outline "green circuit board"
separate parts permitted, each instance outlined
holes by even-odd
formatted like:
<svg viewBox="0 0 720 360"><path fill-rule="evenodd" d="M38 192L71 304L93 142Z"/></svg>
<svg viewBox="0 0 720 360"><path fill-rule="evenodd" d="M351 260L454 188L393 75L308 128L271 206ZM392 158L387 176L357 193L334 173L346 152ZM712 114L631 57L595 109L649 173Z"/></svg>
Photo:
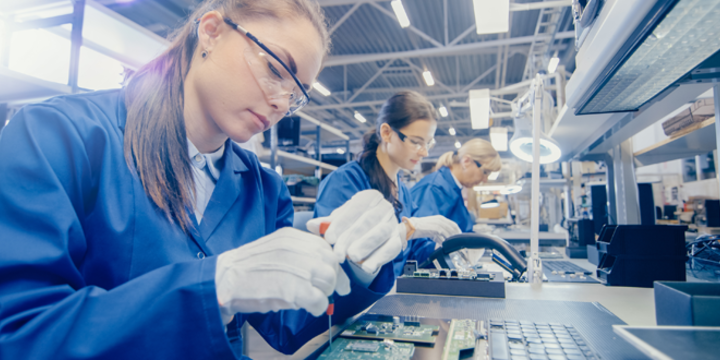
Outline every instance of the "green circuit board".
<svg viewBox="0 0 720 360"><path fill-rule="evenodd" d="M477 339L476 333L478 325L478 321L467 319L453 319L451 322L447 337L443 351L442 360L456 360L460 359L461 352L474 350Z"/></svg>
<svg viewBox="0 0 720 360"><path fill-rule="evenodd" d="M392 339L392 340L426 344L434 344L439 330L439 326L431 325L424 325L414 321L407 321L403 322L397 321L386 322L378 321L369 321L361 320L351 325L339 335L344 337L357 338L380 339Z"/></svg>
<svg viewBox="0 0 720 360"><path fill-rule="evenodd" d="M414 353L414 344L410 343L395 343L389 340L382 341L370 340L360 340L339 338L333 341L332 348L328 348L317 358L324 360L375 360L379 359L388 360L410 360Z"/></svg>

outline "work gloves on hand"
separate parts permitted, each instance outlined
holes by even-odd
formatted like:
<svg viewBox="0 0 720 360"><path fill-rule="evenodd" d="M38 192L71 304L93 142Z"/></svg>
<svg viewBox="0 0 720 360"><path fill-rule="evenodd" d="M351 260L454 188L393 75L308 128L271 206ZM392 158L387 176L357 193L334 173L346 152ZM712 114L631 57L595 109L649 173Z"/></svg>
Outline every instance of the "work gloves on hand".
<svg viewBox="0 0 720 360"><path fill-rule="evenodd" d="M432 215L434 216L405 218L403 220L409 221L414 230L408 238L408 240L420 238L429 238L439 245L447 238L461 233L459 226L454 222L441 215Z"/></svg>
<svg viewBox="0 0 720 360"><path fill-rule="evenodd" d="M341 263L347 258L361 266L362 270L370 274L374 274L385 264L393 260L402 250L406 243L405 237L400 235L398 231L398 223L392 204L386 200L378 190L366 190L357 193L344 204L336 209L328 216L310 220L307 224L308 230L316 234L320 233L321 224L326 223L330 224L324 235L326 241L334 246L334 251Z"/></svg>
<svg viewBox="0 0 720 360"><path fill-rule="evenodd" d="M341 295L347 295L350 291L350 283L344 271L340 268L338 257L330 246L327 241L315 235L292 228L282 228L260 239L219 255L217 261L215 278L216 290L222 317L226 325L236 313L268 312L289 309L305 309L316 317L322 315L328 306L328 298L335 290Z"/></svg>

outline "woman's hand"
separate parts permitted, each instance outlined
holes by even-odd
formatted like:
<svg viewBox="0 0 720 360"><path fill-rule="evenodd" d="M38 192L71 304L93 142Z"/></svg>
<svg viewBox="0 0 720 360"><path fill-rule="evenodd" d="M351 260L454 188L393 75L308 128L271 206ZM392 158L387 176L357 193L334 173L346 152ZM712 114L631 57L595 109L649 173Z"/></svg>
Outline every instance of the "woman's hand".
<svg viewBox="0 0 720 360"><path fill-rule="evenodd" d="M304 309L316 316L321 316L328 306L328 298L335 290L341 295L347 295L350 291L350 282L339 264L338 259L326 241L315 235L292 228L282 228L269 235L235 249L224 252L218 256L215 277L216 291L224 323L228 323L236 313L268 312L289 309Z"/></svg>
<svg viewBox="0 0 720 360"><path fill-rule="evenodd" d="M334 252L338 256L338 260L342 262L346 257L362 267L363 271L373 275L386 263L393 260L398 255L405 245L405 238L400 236L393 206L376 190L366 190L357 193L343 205L333 211L329 216L310 220L307 224L308 230L316 234L320 234L320 228L322 223L330 223L324 235L327 242L334 245Z"/></svg>

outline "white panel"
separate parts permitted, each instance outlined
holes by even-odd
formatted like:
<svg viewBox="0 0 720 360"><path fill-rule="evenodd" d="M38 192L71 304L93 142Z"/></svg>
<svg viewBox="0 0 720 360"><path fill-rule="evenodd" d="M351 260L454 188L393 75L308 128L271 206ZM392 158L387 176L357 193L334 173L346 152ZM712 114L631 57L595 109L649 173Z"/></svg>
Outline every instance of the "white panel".
<svg viewBox="0 0 720 360"><path fill-rule="evenodd" d="M509 0L473 0L473 4L476 24L476 30L477 34L481 34L504 33L509 31Z"/></svg>
<svg viewBox="0 0 720 360"><path fill-rule="evenodd" d="M490 137L492 145L496 151L500 152L508 150L508 141L507 128L503 127L491 127L490 130Z"/></svg>
<svg viewBox="0 0 720 360"><path fill-rule="evenodd" d="M490 90L488 89L469 90L469 101L471 116L471 123L472 129L485 129L489 127L490 107Z"/></svg>

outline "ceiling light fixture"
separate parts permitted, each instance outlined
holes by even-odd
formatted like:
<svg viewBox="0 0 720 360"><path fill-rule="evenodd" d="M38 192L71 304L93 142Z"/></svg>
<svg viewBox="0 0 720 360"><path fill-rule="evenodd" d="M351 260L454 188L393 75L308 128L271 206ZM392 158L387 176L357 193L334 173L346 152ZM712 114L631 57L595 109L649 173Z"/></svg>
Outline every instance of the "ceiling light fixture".
<svg viewBox="0 0 720 360"><path fill-rule="evenodd" d="M489 128L490 112L490 90L488 89L469 90L469 100L471 120L471 125L472 129L485 129Z"/></svg>
<svg viewBox="0 0 720 360"><path fill-rule="evenodd" d="M318 92L324 96L328 96L331 95L331 92L324 86L320 83L319 82L315 82L313 85L313 89L317 90Z"/></svg>
<svg viewBox="0 0 720 360"><path fill-rule="evenodd" d="M508 143L507 128L503 127L491 127L490 130L490 138L492 145L495 150L499 152L508 150Z"/></svg>
<svg viewBox="0 0 720 360"><path fill-rule="evenodd" d="M504 33L509 31L509 21L510 15L509 4L509 0L473 0L473 5L477 34L483 34Z"/></svg>
<svg viewBox="0 0 720 360"><path fill-rule="evenodd" d="M362 123L365 123L367 121L365 117L361 114L359 112L355 111L354 116L354 118Z"/></svg>
<svg viewBox="0 0 720 360"><path fill-rule="evenodd" d="M410 21L404 8L401 0L392 0L391 5L398 21L401 27L404 28L410 26Z"/></svg>
<svg viewBox="0 0 720 360"><path fill-rule="evenodd" d="M439 114L443 117L447 117L449 114L447 108L445 106L441 106L438 108Z"/></svg>
<svg viewBox="0 0 720 360"><path fill-rule="evenodd" d="M458 149L463 145L458 141L456 141L455 144L454 144L457 149Z"/></svg>
<svg viewBox="0 0 720 360"><path fill-rule="evenodd" d="M559 64L560 60L557 55L557 51L554 56L549 60L548 67L548 73L551 74L555 73Z"/></svg>
<svg viewBox="0 0 720 360"><path fill-rule="evenodd" d="M448 131L451 136L455 136L456 134L456 130L452 127L451 126L448 130Z"/></svg>
<svg viewBox="0 0 720 360"><path fill-rule="evenodd" d="M423 75L424 80L427 85L428 86L432 86L436 83L435 82L431 73L429 70L425 70L422 75Z"/></svg>

